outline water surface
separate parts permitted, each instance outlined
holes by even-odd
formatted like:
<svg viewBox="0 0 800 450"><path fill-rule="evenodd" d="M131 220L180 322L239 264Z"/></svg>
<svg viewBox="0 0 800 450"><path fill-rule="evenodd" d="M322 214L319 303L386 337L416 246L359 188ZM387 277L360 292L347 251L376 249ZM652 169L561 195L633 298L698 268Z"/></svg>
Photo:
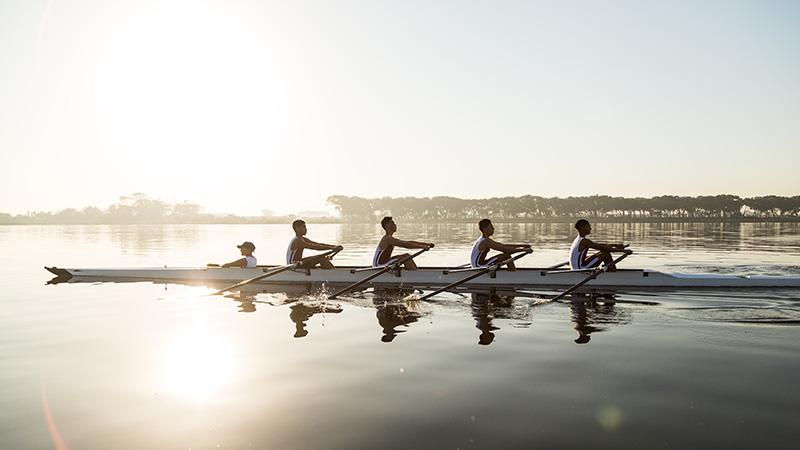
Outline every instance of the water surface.
<svg viewBox="0 0 800 450"><path fill-rule="evenodd" d="M532 295L444 294L433 302L409 302L390 292L371 292L331 302L304 288L250 288L222 297L190 297L206 288L170 284L122 283L44 285L50 277L41 266L188 266L237 259L235 244L253 240L260 263L281 263L291 231L286 225L180 225L168 226L0 226L0 262L5 288L0 312L0 448L49 448L60 442L71 448L494 448L686 448L793 448L797 426L800 319L800 292L789 290L728 290L689 292L622 292L614 304L575 302L538 305ZM595 238L631 242L636 252L627 265L672 271L786 275L800 273L800 226L796 224L597 224ZM420 257L419 265L463 264L478 230L472 225L401 224L400 237L437 242L436 248ZM533 243L536 252L520 261L520 266L544 266L563 261L572 238L570 226L557 224L499 224L497 239ZM311 239L343 244L347 249L336 258L340 264L368 263L380 230L372 225L309 225Z"/></svg>

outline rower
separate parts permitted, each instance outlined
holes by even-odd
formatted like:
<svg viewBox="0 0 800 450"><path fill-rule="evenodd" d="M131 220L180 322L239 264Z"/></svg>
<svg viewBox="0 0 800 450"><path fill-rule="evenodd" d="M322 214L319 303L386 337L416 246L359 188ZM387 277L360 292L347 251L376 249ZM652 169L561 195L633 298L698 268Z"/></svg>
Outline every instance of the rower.
<svg viewBox="0 0 800 450"><path fill-rule="evenodd" d="M373 257L373 267L383 267L393 264L402 258L408 256L408 254L403 254L392 256L394 247L400 247L410 249L429 249L434 247L434 243L426 243L415 241L406 241L395 238L393 235L397 230L397 226L391 217L386 216L381 221L381 227L385 230L385 234L379 242ZM417 266L411 258L403 262L403 266L409 270L416 270Z"/></svg>
<svg viewBox="0 0 800 450"><path fill-rule="evenodd" d="M569 263L572 270L588 269L597 267L602 263L608 267L607 271L612 272L617 270L613 261L612 252L622 252L626 251L624 244L603 244L594 242L586 237L593 231L588 220L580 219L575 223L574 227L578 231L578 235L573 242L570 251ZM599 250L591 255L588 254L590 249Z"/></svg>
<svg viewBox="0 0 800 450"><path fill-rule="evenodd" d="M291 224L296 236L292 238L287 249L286 258L286 264L293 264L303 259L303 253L304 249L317 250L342 250L343 246L318 243L313 241L305 237L307 230L306 223L302 220L297 219ZM307 258L299 267L302 268L312 268L318 265L323 269L335 269L334 265L331 263L329 255L318 255Z"/></svg>
<svg viewBox="0 0 800 450"><path fill-rule="evenodd" d="M240 250L242 258L232 262L224 264L220 267L227 268L257 268L257 259L253 254L255 247L253 243L245 240L245 242L237 246ZM216 266L216 264L209 264L209 266Z"/></svg>
<svg viewBox="0 0 800 450"><path fill-rule="evenodd" d="M473 246L470 261L472 268L485 268L502 261L512 258L511 254L530 250L531 244L503 244L495 241L490 237L494 234L495 230L490 219L482 219L478 225L482 235L475 242ZM516 270L515 264L511 261L505 264L510 271ZM495 250L501 253L488 258L487 257L490 250Z"/></svg>

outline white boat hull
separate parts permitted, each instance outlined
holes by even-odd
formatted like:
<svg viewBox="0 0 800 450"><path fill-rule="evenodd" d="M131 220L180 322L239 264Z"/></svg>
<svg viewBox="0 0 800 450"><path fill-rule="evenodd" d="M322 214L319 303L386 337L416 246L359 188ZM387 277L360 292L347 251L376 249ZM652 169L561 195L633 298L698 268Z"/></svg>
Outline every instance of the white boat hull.
<svg viewBox="0 0 800 450"><path fill-rule="evenodd" d="M625 270L603 273L585 285L586 289L599 288L800 288L800 277L782 276L747 276L708 274L671 274L648 270ZM139 268L99 269L85 268L76 269L46 268L66 281L133 281L182 282L194 284L227 282L231 284L259 276L276 266L263 266L251 269L202 267L198 268ZM498 270L494 275L484 274L464 284L465 288L560 288L572 286L586 278L587 272L553 271L547 269L523 268L516 271ZM445 273L446 268L422 268L414 271L405 270L383 274L371 281L370 285L401 287L441 287L469 276L473 272L457 272ZM350 272L356 267L340 267L330 270L315 269L286 271L257 282L267 284L334 284L341 285L353 283L371 275L372 271Z"/></svg>

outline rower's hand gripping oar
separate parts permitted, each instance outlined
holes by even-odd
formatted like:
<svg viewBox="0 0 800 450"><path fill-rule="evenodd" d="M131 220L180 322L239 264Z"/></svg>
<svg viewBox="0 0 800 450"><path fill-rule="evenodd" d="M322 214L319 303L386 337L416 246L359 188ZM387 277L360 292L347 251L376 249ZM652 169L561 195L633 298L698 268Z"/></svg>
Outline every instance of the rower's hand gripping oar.
<svg viewBox="0 0 800 450"><path fill-rule="evenodd" d="M294 269L301 265L306 261L313 258L317 258L321 256L326 256L331 258L343 249L341 248L337 248L327 252L307 257L300 260L292 264L287 265L271 270L264 274L232 285L207 295L219 295L225 292L248 284L290 270Z"/></svg>
<svg viewBox="0 0 800 450"><path fill-rule="evenodd" d="M608 268L613 265L614 266L628 256L634 252L631 250L625 250L623 255L614 260L611 264L602 266L595 269L587 278L569 288L560 294L552 298L547 300L547 302L554 302L559 300L582 286L598 276L599 275L608 271Z"/></svg>
<svg viewBox="0 0 800 450"><path fill-rule="evenodd" d="M427 247L413 254L401 258L397 261L384 267L377 272L336 292L330 295L328 298L333 299L360 286L381 275L396 268L398 268L405 262L412 259L433 247Z"/></svg>
<svg viewBox="0 0 800 450"><path fill-rule="evenodd" d="M491 265L461 280L457 281L423 296L419 299L420 301L425 300L450 289L453 288L493 270L496 270L503 265L521 258L533 252L532 249L527 249L520 254Z"/></svg>

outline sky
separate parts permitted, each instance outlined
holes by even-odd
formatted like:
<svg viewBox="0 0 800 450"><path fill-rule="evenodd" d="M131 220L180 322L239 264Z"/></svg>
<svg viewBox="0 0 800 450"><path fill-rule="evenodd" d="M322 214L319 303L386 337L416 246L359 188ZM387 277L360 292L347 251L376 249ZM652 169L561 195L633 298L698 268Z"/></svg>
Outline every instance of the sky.
<svg viewBox="0 0 800 450"><path fill-rule="evenodd" d="M334 194L374 197L447 195L472 198L512 195L562 196L603 194L627 196L736 194L741 195L800 195L800 1L310 1L0 0L0 212L17 213L93 205L103 207L138 191L169 202L195 201L208 211L255 215L265 208L277 212L326 209L325 198Z"/></svg>

